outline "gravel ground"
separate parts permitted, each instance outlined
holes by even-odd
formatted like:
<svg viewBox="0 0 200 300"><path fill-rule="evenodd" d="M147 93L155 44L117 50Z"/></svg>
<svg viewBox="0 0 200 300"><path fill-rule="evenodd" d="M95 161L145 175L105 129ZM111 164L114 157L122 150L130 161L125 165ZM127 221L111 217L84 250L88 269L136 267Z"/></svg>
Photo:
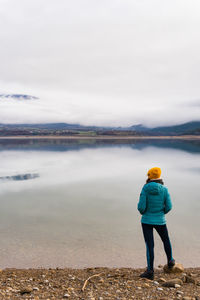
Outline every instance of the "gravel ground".
<svg viewBox="0 0 200 300"><path fill-rule="evenodd" d="M0 270L0 299L8 299L12 300L19 299L32 299L36 300L43 299L83 299L98 300L113 299L117 300L134 299L156 299L169 300L173 299L194 300L200 300L200 268L195 268L185 269L183 273L171 274L165 273L161 267L155 270L155 277L153 281L145 279L140 279L139 274L145 270L141 269L121 268L120 269L100 268L74 269L39 269L8 269ZM171 287L163 286L172 279L177 279L170 283Z"/></svg>

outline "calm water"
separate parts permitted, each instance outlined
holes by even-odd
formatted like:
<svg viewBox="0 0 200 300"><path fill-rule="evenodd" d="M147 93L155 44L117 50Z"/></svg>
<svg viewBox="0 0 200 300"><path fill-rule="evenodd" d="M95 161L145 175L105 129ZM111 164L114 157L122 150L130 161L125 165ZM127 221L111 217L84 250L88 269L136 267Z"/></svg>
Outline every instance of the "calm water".
<svg viewBox="0 0 200 300"><path fill-rule="evenodd" d="M173 203L173 211L166 217L173 247L174 257L186 266L200 266L200 187L200 141L114 141L77 141L55 140L44 141L0 140L0 253L1 257L0 268L11 267L69 267L108 266L145 267L145 248L140 223L140 216L136 209L139 195L146 178L147 170L154 166L160 166L163 171L162 177L171 194ZM165 263L165 257L161 242L155 233L155 265Z"/></svg>

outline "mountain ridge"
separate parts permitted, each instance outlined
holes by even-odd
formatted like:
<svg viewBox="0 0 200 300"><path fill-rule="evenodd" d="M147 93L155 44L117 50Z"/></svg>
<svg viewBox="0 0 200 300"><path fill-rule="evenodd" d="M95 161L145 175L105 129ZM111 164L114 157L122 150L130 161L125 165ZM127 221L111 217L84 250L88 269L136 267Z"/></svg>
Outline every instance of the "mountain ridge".
<svg viewBox="0 0 200 300"><path fill-rule="evenodd" d="M78 131L84 132L88 131L99 132L110 134L117 132L124 134L126 133L144 135L148 135L152 136L157 135L165 135L163 136L170 135L200 135L200 121L193 121L176 125L168 126L160 126L152 128L147 127L140 124L133 125L128 127L102 126L89 126L77 124L61 123L54 123L22 124L0 124L0 131L3 132L9 131L22 130L26 131L27 130L32 131L30 130L39 131L61 131L59 132L66 131L71 131L69 132Z"/></svg>

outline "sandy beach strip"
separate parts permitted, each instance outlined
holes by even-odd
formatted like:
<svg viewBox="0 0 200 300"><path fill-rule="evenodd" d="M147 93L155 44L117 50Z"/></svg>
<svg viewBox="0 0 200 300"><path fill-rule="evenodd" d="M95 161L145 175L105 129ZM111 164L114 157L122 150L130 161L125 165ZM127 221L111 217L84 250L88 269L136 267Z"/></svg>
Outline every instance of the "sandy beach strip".
<svg viewBox="0 0 200 300"><path fill-rule="evenodd" d="M162 266L155 270L155 276L154 280L141 279L139 276L145 269L119 268L103 268L69 269L68 268L44 269L40 268L36 269L17 269L11 268L0 270L0 299L31 299L35 300L46 299L76 299L105 300L110 299L114 300L139 299L156 299L169 300L167 299L199 300L200 292L200 268L190 268L186 269L181 273L172 274L164 273ZM171 282L171 286L166 286L166 282Z"/></svg>
<svg viewBox="0 0 200 300"><path fill-rule="evenodd" d="M168 140L200 140L200 135L192 135L172 136L111 136L113 135L107 136L59 136L54 136L56 135L50 136L51 135L47 136L0 136L0 139L46 139L44 140L51 139L60 139L65 140L63 139L74 140L100 140L155 140L159 139Z"/></svg>

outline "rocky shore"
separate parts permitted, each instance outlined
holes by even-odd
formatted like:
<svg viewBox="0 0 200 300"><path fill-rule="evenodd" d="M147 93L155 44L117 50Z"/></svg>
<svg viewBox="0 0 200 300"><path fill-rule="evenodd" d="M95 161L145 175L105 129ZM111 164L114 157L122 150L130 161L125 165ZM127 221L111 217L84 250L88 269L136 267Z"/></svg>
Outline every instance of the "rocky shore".
<svg viewBox="0 0 200 300"><path fill-rule="evenodd" d="M102 300L111 299L115 300L136 299L152 299L169 300L173 299L190 300L200 300L200 268L194 268L184 269L180 266L169 273L166 267L159 266L155 271L155 276L154 280L140 279L139 274L145 269L119 268L121 269L99 268L75 269L62 269L58 268L54 269L8 269L0 270L0 299L8 299L12 300L19 299L31 299L35 300L44 299L75 299Z"/></svg>

